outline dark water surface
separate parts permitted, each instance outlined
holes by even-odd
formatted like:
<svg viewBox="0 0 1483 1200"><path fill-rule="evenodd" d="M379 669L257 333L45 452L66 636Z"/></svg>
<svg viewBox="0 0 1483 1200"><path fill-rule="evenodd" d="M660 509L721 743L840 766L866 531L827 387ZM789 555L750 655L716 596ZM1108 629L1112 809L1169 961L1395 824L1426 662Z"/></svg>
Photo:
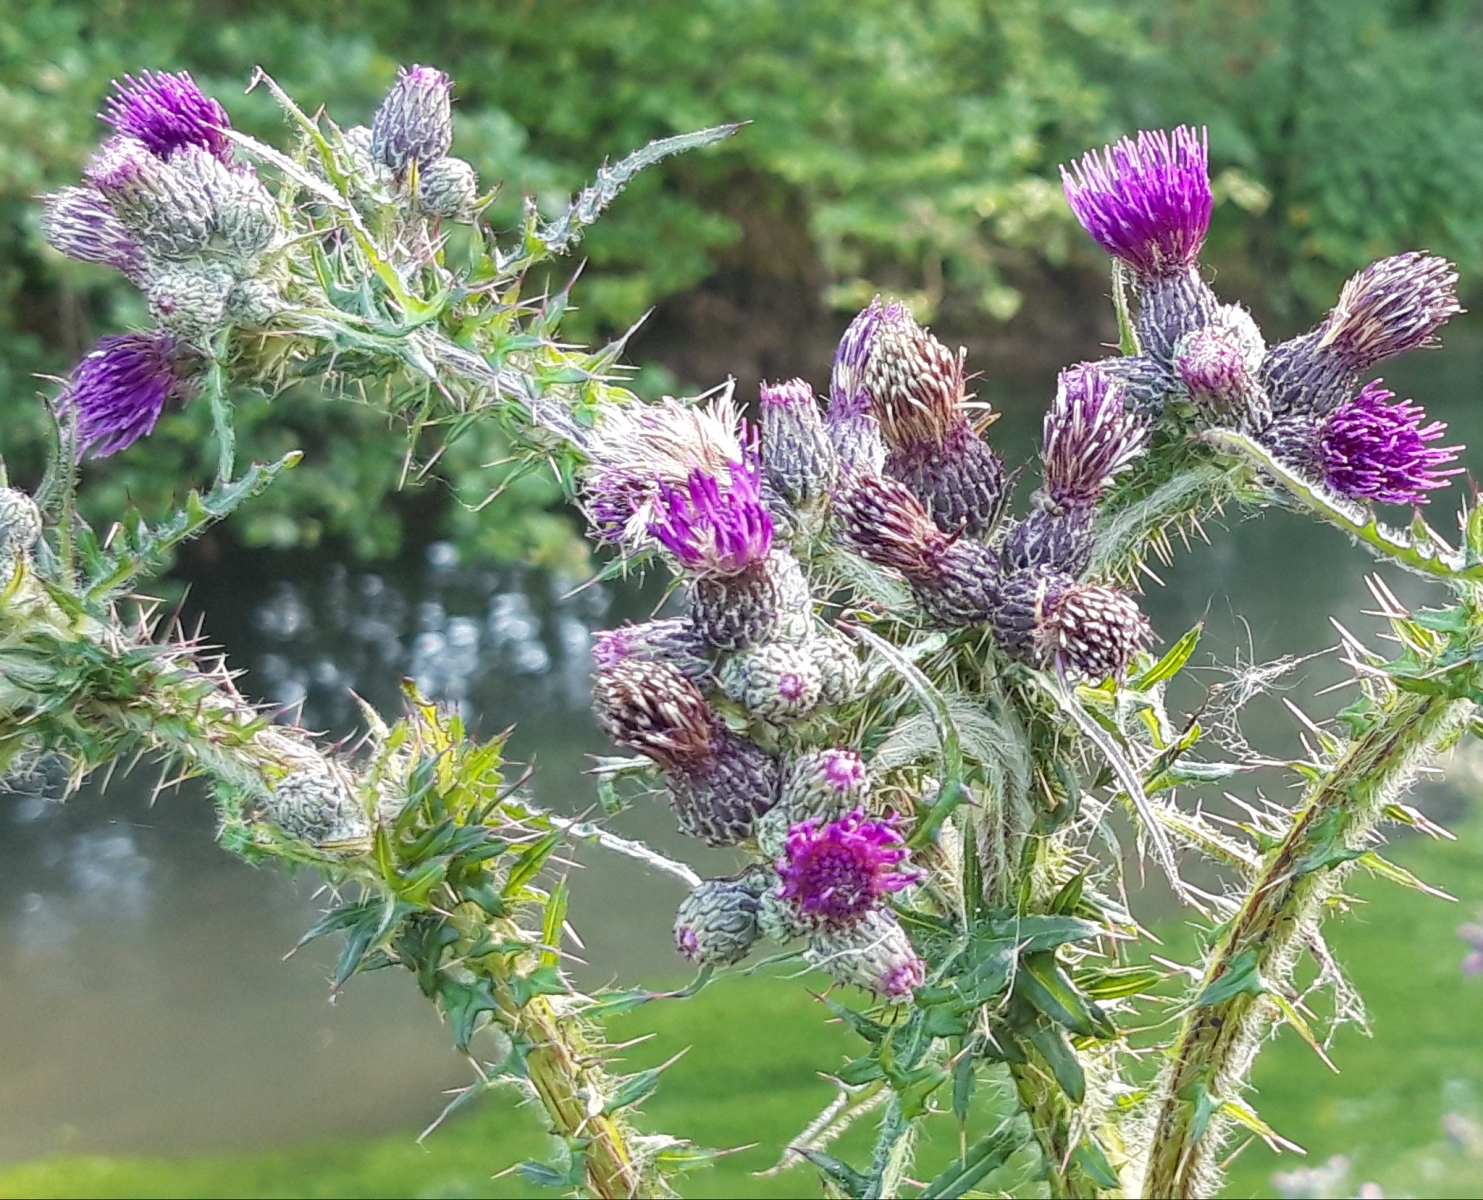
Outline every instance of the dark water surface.
<svg viewBox="0 0 1483 1200"><path fill-rule="evenodd" d="M333 947L314 947L281 962L318 910L310 880L241 865L213 845L211 806L195 785L164 791L151 805L156 769L143 765L102 793L92 787L63 806L52 802L55 780L0 800L0 1162L56 1152L189 1153L406 1127L437 1113L440 1089L465 1082L468 1070L408 978L387 972L356 980L331 1004L326 983ZM408 566L372 573L321 560L255 557L193 582L187 610L205 614L206 634L226 647L248 693L281 705L301 704L309 726L347 734L355 728L350 688L387 713L397 711L399 677L410 675L429 696L459 702L485 732L516 725L511 754L537 763L537 798L562 812L580 812L593 804L584 755L605 749L587 708L591 630L649 613L657 592L591 588L569 595L574 582L542 573L465 567L447 544L434 543ZM1159 573L1167 588L1150 585L1145 607L1167 642L1204 617L1203 661L1311 655L1332 645L1331 613L1362 634L1374 634L1363 578L1375 565L1335 531L1275 509L1248 521L1236 514ZM630 861L583 850L573 877L572 920L589 948L585 982L653 982L679 974L668 928L684 885ZM1483 453L1482 347L1455 336L1446 352L1417 355L1389 371L1389 385L1420 400ZM1030 450L1052 381L1044 378L989 394L1010 410L994 438L1013 462ZM731 858L680 839L657 804L623 814L617 828L689 861L703 874L725 869ZM1293 726L1276 701L1254 704L1243 729L1254 744L1276 755L1297 749ZM1304 701L1344 673L1329 655L1308 661L1294 676L1292 697ZM1427 598L1427 583L1384 568L1384 576L1408 602ZM1451 501L1442 499L1432 518L1449 533ZM1311 702L1323 714L1345 702L1337 695Z"/></svg>

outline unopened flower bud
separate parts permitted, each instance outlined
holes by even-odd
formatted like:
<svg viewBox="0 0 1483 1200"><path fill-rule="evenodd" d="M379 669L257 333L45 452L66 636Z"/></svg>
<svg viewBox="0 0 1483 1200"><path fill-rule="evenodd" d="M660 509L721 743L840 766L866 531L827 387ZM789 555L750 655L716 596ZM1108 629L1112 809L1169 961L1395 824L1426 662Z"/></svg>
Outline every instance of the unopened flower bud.
<svg viewBox="0 0 1483 1200"><path fill-rule="evenodd" d="M754 717L776 724L800 720L812 712L822 700L822 678L817 662L805 644L786 642L771 642L731 657L721 669L720 683L727 696L741 705Z"/></svg>
<svg viewBox="0 0 1483 1200"><path fill-rule="evenodd" d="M668 774L668 797L681 832L716 846L734 845L754 834L756 821L776 803L779 785L779 772L776 760L756 744L723 728L716 732L705 755L686 759Z"/></svg>
<svg viewBox="0 0 1483 1200"><path fill-rule="evenodd" d="M1222 306L1213 322L1182 337L1173 352L1174 369L1191 398L1207 420L1232 423L1242 428L1261 429L1271 417L1271 405L1258 376L1266 350L1263 336L1248 312L1238 305Z"/></svg>
<svg viewBox="0 0 1483 1200"><path fill-rule="evenodd" d="M266 279L249 278L238 281L234 286L226 304L225 317L231 323L251 328L265 326L288 305L275 286Z"/></svg>
<svg viewBox="0 0 1483 1200"><path fill-rule="evenodd" d="M708 656L709 648L688 617L656 620L639 624L627 623L614 629L595 632L592 648L593 661L598 670L607 670L623 659L631 658L644 661L665 663L693 681L702 683L714 676L714 666Z"/></svg>
<svg viewBox="0 0 1483 1200"><path fill-rule="evenodd" d="M689 893L680 906L674 926L675 943L678 950L688 960L703 966L722 966L734 963L744 958L759 936L757 915L761 888L745 877L741 879L720 879L706 880Z"/></svg>
<svg viewBox="0 0 1483 1200"><path fill-rule="evenodd" d="M827 632L808 640L807 645L820 671L822 687L822 703L832 707L843 705L856 698L863 678L863 667L852 642L834 632Z"/></svg>
<svg viewBox="0 0 1483 1200"><path fill-rule="evenodd" d="M39 510L32 497L16 488L0 488L0 592L4 591L14 577L18 561L28 558L41 536L42 524Z"/></svg>
<svg viewBox="0 0 1483 1200"><path fill-rule="evenodd" d="M154 156L141 141L121 136L103 144L86 171L90 182L106 199L120 221L146 251L169 259L196 256L208 247L213 231L214 210L209 196L199 185L186 179L173 165Z"/></svg>
<svg viewBox="0 0 1483 1200"><path fill-rule="evenodd" d="M451 99L452 80L444 73L431 67L415 65L400 71L398 79L376 112L372 122L372 155L378 162L400 175L412 161L429 165L448 154L453 138Z"/></svg>
<svg viewBox="0 0 1483 1200"><path fill-rule="evenodd" d="M452 219L468 217L478 196L478 181L476 172L471 164L460 158L446 156L418 168L418 206L431 216Z"/></svg>
<svg viewBox="0 0 1483 1200"><path fill-rule="evenodd" d="M224 325L228 301L235 284L232 273L226 267L201 264L193 266L174 266L161 271L151 281L146 292L151 316L165 329L184 340L199 344L207 340Z"/></svg>
<svg viewBox="0 0 1483 1200"><path fill-rule="evenodd" d="M792 506L805 510L826 498L837 477L838 467L835 450L829 438L812 388L801 378L775 385L763 385L760 392L762 440L761 450L762 464L767 481Z"/></svg>
<svg viewBox="0 0 1483 1200"><path fill-rule="evenodd" d="M1094 527L1096 511L1091 504L1056 505L1046 499L1042 506L1034 508L1006 537L1002 553L1005 565L1011 572L1032 568L1047 568L1072 576L1084 575L1091 562L1095 549Z"/></svg>
<svg viewBox="0 0 1483 1200"><path fill-rule="evenodd" d="M875 346L886 308L878 295L848 326L836 350L831 377L829 404L825 422L828 435L835 448L841 474L879 474L884 467L886 450L879 424L871 411L870 395L865 385L865 372Z"/></svg>
<svg viewBox="0 0 1483 1200"><path fill-rule="evenodd" d="M354 846L370 836L370 824L363 806L349 783L332 764L295 769L272 789L262 807L262 816L290 836L320 848L331 849Z"/></svg>
<svg viewBox="0 0 1483 1200"><path fill-rule="evenodd" d="M874 909L853 925L827 928L810 939L805 956L811 964L823 970L838 983L852 984L895 1001L905 1001L925 980L925 965L913 948L904 930L894 916L886 910Z"/></svg>

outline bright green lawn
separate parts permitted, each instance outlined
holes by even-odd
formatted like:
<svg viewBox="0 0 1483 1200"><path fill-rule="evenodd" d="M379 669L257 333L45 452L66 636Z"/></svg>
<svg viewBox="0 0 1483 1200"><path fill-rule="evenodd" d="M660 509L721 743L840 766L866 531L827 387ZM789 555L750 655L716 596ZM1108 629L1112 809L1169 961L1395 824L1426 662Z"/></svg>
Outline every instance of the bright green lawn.
<svg viewBox="0 0 1483 1200"><path fill-rule="evenodd" d="M1369 902L1330 926L1332 946L1368 1003L1375 1038L1342 1030L1332 1053L1344 1074L1335 1076L1289 1030L1265 1051L1258 1068L1256 1105L1269 1123L1309 1149L1310 1165L1342 1153L1353 1162L1348 1188L1374 1178L1388 1195L1462 1196L1483 1194L1483 1161L1451 1146L1441 1130L1443 1112L1482 1117L1469 1106L1483 1094L1483 979L1462 979L1456 925L1483 903L1483 823L1473 822L1456 845L1407 840L1394 857L1463 901L1457 906L1365 879L1354 889ZM760 1143L691 1178L684 1191L691 1196L794 1196L819 1194L807 1167L766 1179L751 1174L775 1162L777 1150L832 1096L832 1089L814 1073L851 1049L851 1036L824 1021L819 1007L798 984L733 976L688 1002L651 1006L614 1023L615 1040L656 1031L655 1041L633 1051L635 1064L647 1065L687 1044L693 1047L648 1106L647 1124L714 1146ZM137 1158L53 1158L0 1170L0 1196L515 1196L541 1194L513 1176L491 1182L490 1170L545 1151L534 1114L499 1100L432 1136L425 1150L414 1145L411 1133L367 1141L335 1141L258 1154L169 1161ZM1235 1163L1228 1195L1272 1195L1271 1172L1304 1164L1292 1155L1278 1160L1258 1144ZM952 1137L939 1135L926 1151L930 1160L952 1153Z"/></svg>

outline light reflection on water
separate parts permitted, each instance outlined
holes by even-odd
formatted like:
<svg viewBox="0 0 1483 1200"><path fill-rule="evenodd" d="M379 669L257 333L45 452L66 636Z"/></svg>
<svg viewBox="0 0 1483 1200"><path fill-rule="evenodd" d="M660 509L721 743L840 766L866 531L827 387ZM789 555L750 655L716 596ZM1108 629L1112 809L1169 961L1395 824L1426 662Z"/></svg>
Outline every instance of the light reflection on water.
<svg viewBox="0 0 1483 1200"><path fill-rule="evenodd" d="M415 1126L438 1110L440 1089L466 1080L466 1070L410 981L388 972L354 980L332 1005L325 984L334 947L312 947L286 963L280 960L318 911L310 880L243 866L213 846L210 804L196 785L167 791L151 806L154 770L143 764L103 795L91 788L62 807L49 800L61 781L39 777L0 801L0 1108L0 1161L59 1151L181 1153ZM587 707L590 630L648 613L657 591L574 588L572 579L461 564L453 546L435 542L415 564L373 574L321 562L260 557L194 584L188 608L208 614L206 633L224 643L247 691L339 737L355 732L353 690L385 714L398 711L402 675L431 697L453 702L486 734L514 725L511 755L536 764L537 799L566 813L592 805L585 755L605 750ZM1372 635L1362 577L1374 567L1338 534L1276 509L1253 521L1232 517L1160 574L1169 588L1150 587L1145 604L1166 644L1203 617L1207 628L1199 661L1312 654L1333 644L1329 613ZM573 880L572 918L593 957L583 980L656 981L680 974L667 931L682 885L633 863L582 850ZM1471 398L1483 354L1455 338L1447 353L1418 356L1390 371L1388 382L1452 422L1457 438L1483 447L1483 410ZM617 826L691 862L703 875L728 870L731 857L679 839L661 806L650 803L624 813ZM1292 722L1274 698L1255 703L1242 725L1253 744L1273 754L1297 750ZM1332 655L1306 662L1290 694L1318 713L1333 712L1346 698L1310 699L1344 672ZM1012 462L1030 450L1039 422L1039 401L1013 407L994 435ZM1428 596L1426 583L1388 570L1382 573L1405 600ZM1048 397L1051 381L1038 380L1018 394Z"/></svg>

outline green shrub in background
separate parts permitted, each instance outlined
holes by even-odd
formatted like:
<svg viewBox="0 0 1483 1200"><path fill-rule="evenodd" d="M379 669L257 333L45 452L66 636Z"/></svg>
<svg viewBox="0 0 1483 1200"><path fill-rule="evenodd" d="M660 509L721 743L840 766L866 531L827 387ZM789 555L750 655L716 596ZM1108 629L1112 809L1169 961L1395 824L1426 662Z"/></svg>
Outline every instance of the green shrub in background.
<svg viewBox="0 0 1483 1200"><path fill-rule="evenodd" d="M929 319L948 299L960 320L1008 320L1047 265L1102 266L1076 244L1054 167L1074 148L1142 126L1208 122L1218 196L1246 210L1209 254L1235 293L1245 278L1290 278L1268 301L1299 321L1310 299L1331 296L1337 278L1379 254L1417 244L1454 257L1475 281L1483 242L1483 40L1470 4L1444 0L659 0L514 0L427 6L404 0L253 0L238 4L0 0L0 397L29 399L35 373L64 370L100 335L144 320L137 293L104 271L64 261L40 243L35 195L73 179L100 131L94 114L110 78L145 67L188 68L226 102L236 126L266 136L281 120L264 93L242 95L236 83L260 62L296 94L363 120L404 61L433 62L458 76L458 147L485 179L505 182L488 219L508 228L528 193L551 207L584 182L593 159L624 153L654 137L736 119L754 123L714 155L683 158L640 177L588 240L583 307L566 326L581 341L620 333L652 306L725 270L791 280L845 310L885 287ZM454 444L421 487L402 494L393 435L369 412L301 390L274 402L240 396L242 454L267 459L291 444L309 448L304 466L230 527L247 544L294 547L334 538L363 558L394 553L409 527L456 537L468 551L571 565L582 552L551 486L523 479L477 516L451 500L479 501L497 484L503 449L482 434ZM149 451L90 465L82 503L96 520L128 493L147 511L162 510L179 481L209 474L208 414L190 409L169 415ZM2 450L17 478L34 479L44 455L45 425L29 405Z"/></svg>

